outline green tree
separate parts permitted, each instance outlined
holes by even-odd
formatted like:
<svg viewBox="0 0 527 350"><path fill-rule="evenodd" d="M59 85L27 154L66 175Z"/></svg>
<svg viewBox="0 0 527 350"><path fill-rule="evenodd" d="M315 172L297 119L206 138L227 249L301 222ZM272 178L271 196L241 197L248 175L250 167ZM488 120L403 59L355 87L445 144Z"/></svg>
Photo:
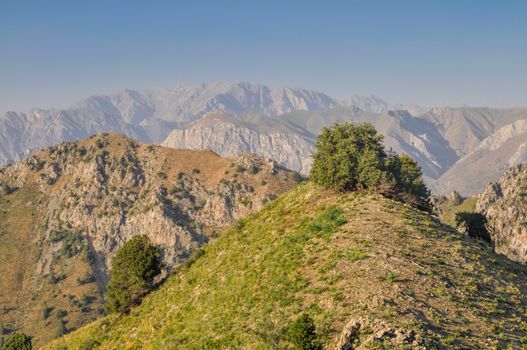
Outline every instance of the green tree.
<svg viewBox="0 0 527 350"><path fill-rule="evenodd" d="M312 181L326 188L332 188L340 191L353 190L369 190L400 199L424 209L430 210L429 199L430 194L423 181L421 168L414 160L407 156L385 151L382 143L383 139L371 124L336 123L330 128L324 128L316 143L317 150L313 156L314 161L310 177Z"/></svg>
<svg viewBox="0 0 527 350"><path fill-rule="evenodd" d="M296 350L320 350L323 348L321 343L318 338L316 331L316 327L313 320L309 315L304 313L295 320L288 330L288 338L290 342L294 345Z"/></svg>
<svg viewBox="0 0 527 350"><path fill-rule="evenodd" d="M363 124L357 124L347 123L341 124L335 123L332 128L324 128L318 138L316 145L317 150L313 156L314 161L310 176L313 181L325 187L332 188L339 190L353 190L358 187L365 187L367 183L363 182L359 183L359 179L365 180L368 169L378 161L382 162L386 155L382 143L382 136L378 135L373 125L367 123Z"/></svg>
<svg viewBox="0 0 527 350"><path fill-rule="evenodd" d="M142 235L134 237L119 248L113 260L110 272L110 279L106 296L107 300L106 308L108 312L127 312L133 305L138 303L147 292L151 290L155 276L159 274L161 270L161 260L159 250L150 243L150 241L146 235Z"/></svg>
<svg viewBox="0 0 527 350"><path fill-rule="evenodd" d="M21 332L16 332L10 336L5 342L5 343L2 348L2 350L31 350L32 348L32 342L30 337Z"/></svg>

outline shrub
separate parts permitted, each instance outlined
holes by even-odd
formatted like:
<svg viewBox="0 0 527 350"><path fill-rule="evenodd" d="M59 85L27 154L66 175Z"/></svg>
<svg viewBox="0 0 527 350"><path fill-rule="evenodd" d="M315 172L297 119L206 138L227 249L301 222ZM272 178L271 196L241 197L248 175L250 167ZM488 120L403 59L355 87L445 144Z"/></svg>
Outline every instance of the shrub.
<svg viewBox="0 0 527 350"><path fill-rule="evenodd" d="M456 213L455 220L456 227L461 231L465 233L469 236L473 238L480 239L487 242L491 242L491 238L489 233L486 227L487 220L485 216L479 213L461 212Z"/></svg>
<svg viewBox="0 0 527 350"><path fill-rule="evenodd" d="M390 197L400 199L422 209L430 210L429 198L430 194L422 179L422 170L415 161L406 155L398 155L392 152L386 152L382 143L383 137L379 135L373 126L368 123L360 124L346 123L340 124L336 123L330 128L324 128L316 143L317 150L313 156L313 165L310 176L312 181L326 188L331 188L339 191L362 190L369 190L383 194Z"/></svg>
<svg viewBox="0 0 527 350"><path fill-rule="evenodd" d="M199 174L200 173L200 169L194 168L192 170L192 174Z"/></svg>
<svg viewBox="0 0 527 350"><path fill-rule="evenodd" d="M8 338L2 348L2 350L31 350L32 348L32 342L30 337L25 334L21 332L16 332Z"/></svg>
<svg viewBox="0 0 527 350"><path fill-rule="evenodd" d="M102 139L97 139L95 143L95 144L97 147L97 148L101 149L105 147L108 143L108 142Z"/></svg>
<svg viewBox="0 0 527 350"><path fill-rule="evenodd" d="M16 189L15 187L11 187L9 184L3 183L1 184L0 185L0 193L2 193L4 195L8 195L16 191Z"/></svg>
<svg viewBox="0 0 527 350"><path fill-rule="evenodd" d="M313 320L309 315L304 313L299 317L293 323L288 330L288 338L290 342L294 345L296 349L301 350L322 350L322 345L318 338L316 331L316 327Z"/></svg>
<svg viewBox="0 0 527 350"><path fill-rule="evenodd" d="M96 278L94 274L90 272L86 272L83 278L77 278L77 284L79 285L83 285L91 283L96 281Z"/></svg>
<svg viewBox="0 0 527 350"><path fill-rule="evenodd" d="M113 260L110 272L110 280L108 286L108 291L106 295L107 301L106 309L110 312L125 312L129 310L132 305L137 304L148 291L152 288L154 277L160 273L161 269L161 260L159 250L150 243L150 241L146 235L140 235L133 238L124 244L117 252Z"/></svg>
<svg viewBox="0 0 527 350"><path fill-rule="evenodd" d="M304 180L301 174L300 173L295 171L294 173L293 171L293 177L292 177L294 182L299 183L303 181Z"/></svg>
<svg viewBox="0 0 527 350"><path fill-rule="evenodd" d="M61 319L65 317L66 315L67 317L68 312L66 310L60 309L56 311L58 312L57 313L56 317Z"/></svg>
<svg viewBox="0 0 527 350"><path fill-rule="evenodd" d="M57 319L57 324L54 331L54 337L57 338L65 334L66 333L66 329L64 323L65 322L61 319Z"/></svg>

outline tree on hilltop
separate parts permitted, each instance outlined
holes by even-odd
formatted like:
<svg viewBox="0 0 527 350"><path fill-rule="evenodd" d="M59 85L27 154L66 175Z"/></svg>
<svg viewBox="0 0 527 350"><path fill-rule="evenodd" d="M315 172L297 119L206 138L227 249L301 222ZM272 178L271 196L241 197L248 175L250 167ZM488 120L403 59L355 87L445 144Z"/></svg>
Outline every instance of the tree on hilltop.
<svg viewBox="0 0 527 350"><path fill-rule="evenodd" d="M421 168L413 159L406 155L398 155L393 152L387 152L382 144L383 136L377 133L373 125L368 123L358 124L347 122L342 124L336 123L330 128L324 128L318 138L316 145L317 150L313 156L313 165L310 176L312 181L326 188L331 188L339 191L368 190L379 193L408 202L422 209L430 210L429 199L430 193L423 181Z"/></svg>

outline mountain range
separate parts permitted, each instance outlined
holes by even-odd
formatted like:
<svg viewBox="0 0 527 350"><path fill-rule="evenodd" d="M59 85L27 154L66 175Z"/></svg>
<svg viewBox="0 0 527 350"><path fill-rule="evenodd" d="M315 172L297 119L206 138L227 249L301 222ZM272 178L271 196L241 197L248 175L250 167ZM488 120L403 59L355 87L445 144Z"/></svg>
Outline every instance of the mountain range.
<svg viewBox="0 0 527 350"><path fill-rule="evenodd" d="M316 137L323 127L342 121L371 122L385 136L385 144L395 151L409 154L422 166L427 183L433 191L445 193L455 190L465 195L480 193L489 181L496 180L509 166L523 162L527 157L527 134L526 130L527 108L504 109L465 107L437 107L429 108L413 105L390 104L378 97L352 96L342 101L323 93L299 88L271 87L246 83L218 83L198 86L180 85L167 89L138 91L126 90L106 95L91 96L65 109L57 110L34 109L26 113L8 112L0 117L0 162L5 164L22 158L39 149L62 142L85 138L93 134L116 131L139 141L179 148L209 149L223 156L230 156L240 152L259 153L272 158L285 167L308 174Z"/></svg>

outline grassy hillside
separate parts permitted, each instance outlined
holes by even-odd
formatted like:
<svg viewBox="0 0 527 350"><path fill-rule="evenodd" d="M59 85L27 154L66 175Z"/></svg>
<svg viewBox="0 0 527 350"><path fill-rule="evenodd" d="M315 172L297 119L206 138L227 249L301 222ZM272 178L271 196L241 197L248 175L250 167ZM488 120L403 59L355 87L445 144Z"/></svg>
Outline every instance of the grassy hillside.
<svg viewBox="0 0 527 350"><path fill-rule="evenodd" d="M150 295L128 315L110 315L48 344L45 349L290 349L285 335L288 325L304 311L314 318L319 335L327 348L333 348L346 324L360 324L351 334L355 345L361 344L365 348L427 348L518 349L527 344L526 285L527 276L524 268L493 253L490 247L460 235L423 213L398 202L376 196L357 193L341 195L321 190L310 184L303 184L258 212L248 216L205 247L203 253L176 271L161 288Z"/></svg>

